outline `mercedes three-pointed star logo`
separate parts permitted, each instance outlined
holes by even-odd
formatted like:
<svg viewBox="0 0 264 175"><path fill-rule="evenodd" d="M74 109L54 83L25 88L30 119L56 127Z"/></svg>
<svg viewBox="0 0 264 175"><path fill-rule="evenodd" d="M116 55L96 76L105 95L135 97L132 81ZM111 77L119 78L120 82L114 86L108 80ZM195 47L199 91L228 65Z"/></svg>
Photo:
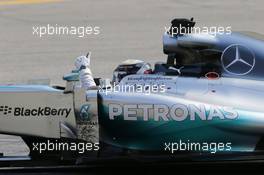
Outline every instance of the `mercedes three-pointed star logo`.
<svg viewBox="0 0 264 175"><path fill-rule="evenodd" d="M237 44L233 44L224 49L224 50L221 57L221 63L225 71L231 74L236 75L245 75L251 72L255 65L255 57L253 52L248 48L242 45Z"/></svg>

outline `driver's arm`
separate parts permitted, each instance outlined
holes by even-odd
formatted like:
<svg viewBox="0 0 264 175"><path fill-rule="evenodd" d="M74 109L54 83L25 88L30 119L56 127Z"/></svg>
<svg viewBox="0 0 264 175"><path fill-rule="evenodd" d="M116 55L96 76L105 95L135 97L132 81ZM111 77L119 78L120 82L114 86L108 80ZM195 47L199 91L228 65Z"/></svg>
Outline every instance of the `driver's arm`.
<svg viewBox="0 0 264 175"><path fill-rule="evenodd" d="M96 85L92 76L92 73L90 69L90 58L91 54L90 52L86 55L88 56L80 56L76 58L75 65L77 70L79 70L79 78L81 82L81 87L86 89L90 89L96 87Z"/></svg>

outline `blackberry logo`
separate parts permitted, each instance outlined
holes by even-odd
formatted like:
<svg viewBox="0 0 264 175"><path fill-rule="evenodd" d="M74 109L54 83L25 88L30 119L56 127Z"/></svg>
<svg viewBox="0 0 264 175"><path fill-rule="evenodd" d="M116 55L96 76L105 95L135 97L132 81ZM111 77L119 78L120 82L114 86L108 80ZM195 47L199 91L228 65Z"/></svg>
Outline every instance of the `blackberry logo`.
<svg viewBox="0 0 264 175"><path fill-rule="evenodd" d="M0 113L4 114L5 115L12 113L12 108L7 106L0 106Z"/></svg>
<svg viewBox="0 0 264 175"><path fill-rule="evenodd" d="M41 107L30 109L31 108L19 107L14 107L14 108L6 106L0 106L0 115L1 113L4 115L12 114L14 116L50 116L57 116L68 117L71 111L71 108L59 108L59 109L48 107Z"/></svg>

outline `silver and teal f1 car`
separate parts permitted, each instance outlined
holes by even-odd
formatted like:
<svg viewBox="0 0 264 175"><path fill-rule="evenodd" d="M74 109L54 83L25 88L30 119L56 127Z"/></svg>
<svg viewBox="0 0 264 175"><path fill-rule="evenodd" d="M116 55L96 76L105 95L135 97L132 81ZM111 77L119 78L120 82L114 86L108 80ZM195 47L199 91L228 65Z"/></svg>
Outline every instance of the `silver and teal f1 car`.
<svg viewBox="0 0 264 175"><path fill-rule="evenodd" d="M21 136L27 144L31 151L30 155L34 158L49 155L49 151L60 153L70 148L64 145L64 149L56 149L61 145L71 142L80 142L91 143L86 151L96 152L96 157L130 156L137 155L164 157L178 156L195 160L202 158L243 159L245 155L254 155L253 157L263 154L264 146L264 110L263 106L264 88L264 43L262 35L251 33L243 33L233 32L229 34L195 34L191 33L181 34L174 33L170 30L164 33L163 40L164 53L168 55L167 62L159 62L155 64L153 70L139 74L135 73L144 64L136 62L134 66L122 64L115 71L120 81L111 83L107 80L97 79L98 87L86 90L79 87L78 72L74 71L64 77L67 87L59 87L40 85L9 85L0 87L0 132L2 133ZM177 19L172 22L172 28L180 25L194 26L193 20ZM42 143L48 143L47 139L57 145L50 150Z"/></svg>

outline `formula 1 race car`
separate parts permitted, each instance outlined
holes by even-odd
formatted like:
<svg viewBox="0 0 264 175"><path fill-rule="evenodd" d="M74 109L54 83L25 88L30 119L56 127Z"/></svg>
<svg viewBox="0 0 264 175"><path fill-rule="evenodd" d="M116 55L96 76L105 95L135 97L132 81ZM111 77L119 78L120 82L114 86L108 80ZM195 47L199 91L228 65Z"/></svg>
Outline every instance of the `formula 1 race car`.
<svg viewBox="0 0 264 175"><path fill-rule="evenodd" d="M77 148L80 142L91 143L86 147L86 151L96 153L88 156L103 157L123 156L128 157L138 156L151 157L155 156L164 158L172 157L187 160L196 160L219 159L223 160L254 159L259 155L263 155L264 145L264 110L263 106L264 86L263 82L264 72L264 44L262 35L249 32L245 33L215 34L191 33L181 34L168 30L163 37L163 45L164 53L168 55L167 62L157 62L152 71L149 64L138 61L129 61L120 65L115 69L114 80L111 84L108 80L96 79L98 87L86 90L79 87L78 70L64 76L66 87L59 87L40 85L9 85L0 87L0 133L21 136L30 149L31 158L47 157L52 152L63 157L63 151L69 148L65 143L71 143L70 148ZM172 22L171 29L181 26L194 27L194 20L182 19L177 19ZM144 65L147 71L141 71ZM57 149L63 145L64 149ZM71 142L75 142L77 146L72 144Z"/></svg>

